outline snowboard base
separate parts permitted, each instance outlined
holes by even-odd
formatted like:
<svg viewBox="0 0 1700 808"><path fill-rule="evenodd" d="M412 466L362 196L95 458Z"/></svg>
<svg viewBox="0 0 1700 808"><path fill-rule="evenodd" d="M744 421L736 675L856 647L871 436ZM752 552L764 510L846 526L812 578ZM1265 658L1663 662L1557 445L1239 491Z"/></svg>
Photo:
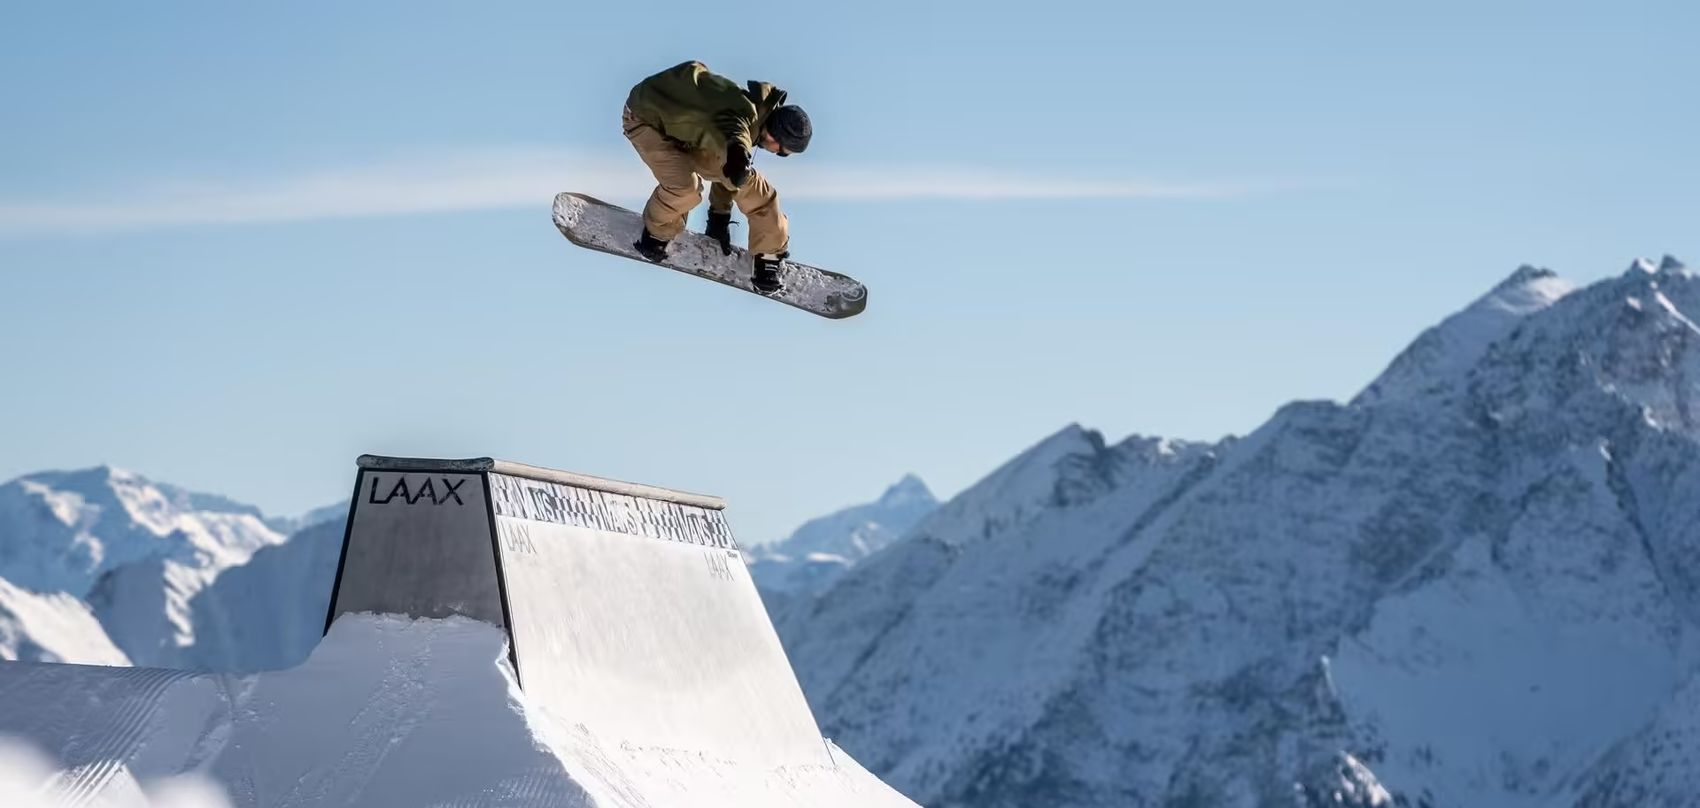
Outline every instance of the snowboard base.
<svg viewBox="0 0 1700 808"><path fill-rule="evenodd" d="M659 266L729 286L832 319L854 317L866 308L867 290L863 284L846 275L788 260L783 261L780 272L784 288L770 295L757 291L752 284L753 258L745 248L735 247L730 255L723 254L718 242L703 234L687 231L671 242L665 261L653 262L643 257L634 246L643 228L640 214L579 193L563 192L555 198L553 218L562 235L578 246Z"/></svg>

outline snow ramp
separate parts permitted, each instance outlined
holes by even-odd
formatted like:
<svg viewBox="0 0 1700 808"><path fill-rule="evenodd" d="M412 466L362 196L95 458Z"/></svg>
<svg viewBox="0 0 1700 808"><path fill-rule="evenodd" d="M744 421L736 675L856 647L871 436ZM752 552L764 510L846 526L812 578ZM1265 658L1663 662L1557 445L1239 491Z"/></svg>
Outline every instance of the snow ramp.
<svg viewBox="0 0 1700 808"><path fill-rule="evenodd" d="M362 457L323 640L297 668L241 675L114 667L0 662L0 804L22 808L72 805L93 808L189 808L191 803L163 795L183 782L212 796L194 808L302 808L306 806L434 806L462 808L901 808L911 803L822 737L753 586L717 499L484 459L447 461ZM19 744L31 762L17 768Z"/></svg>
<svg viewBox="0 0 1700 808"><path fill-rule="evenodd" d="M725 518L723 500L491 459L433 460L363 456L326 626L346 613L389 613L432 618L465 616L505 630L517 681L530 702L557 719L583 728L605 747L690 751L767 767L833 763Z"/></svg>

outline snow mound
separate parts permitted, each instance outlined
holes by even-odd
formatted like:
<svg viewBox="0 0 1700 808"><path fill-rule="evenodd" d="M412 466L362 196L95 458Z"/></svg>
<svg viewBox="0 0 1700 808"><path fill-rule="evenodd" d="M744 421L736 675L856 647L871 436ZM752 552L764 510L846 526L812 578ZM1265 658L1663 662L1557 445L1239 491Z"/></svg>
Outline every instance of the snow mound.
<svg viewBox="0 0 1700 808"><path fill-rule="evenodd" d="M696 805L716 806L908 804L842 754L834 752L835 765L756 770L702 753L605 745L582 727L544 717L516 685L501 629L470 619L425 620L361 614L340 618L306 662L294 669L243 676L196 674L172 670L16 663L0 665L0 735L20 739L46 756L33 767L31 791L57 802L119 807L161 805L159 793L186 794L201 805L262 806L301 805L612 806ZM10 787L20 787L16 769Z"/></svg>

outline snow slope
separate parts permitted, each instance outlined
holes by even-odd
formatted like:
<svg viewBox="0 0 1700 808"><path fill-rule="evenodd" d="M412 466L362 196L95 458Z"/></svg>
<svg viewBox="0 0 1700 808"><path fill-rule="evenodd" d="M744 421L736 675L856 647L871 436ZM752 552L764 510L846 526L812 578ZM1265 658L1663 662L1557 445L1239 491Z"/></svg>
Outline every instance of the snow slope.
<svg viewBox="0 0 1700 808"><path fill-rule="evenodd" d="M1080 563L1107 530L1136 520L1139 513L1173 496L1217 463L1217 447L1137 438L1110 447L1096 434L1073 425L1016 458L921 522L909 539L860 566L807 610L793 610L779 628L825 733L836 738L868 766L925 804L938 804L927 782L974 742L998 747L1020 737L1022 726L1044 714L1048 694L1075 671L1066 649L1084 642L1088 624L1067 620L1068 597L1100 572ZM1017 802L1044 804L1060 796L1047 785L1025 793ZM1055 529L1070 520L1094 528L1089 531Z"/></svg>
<svg viewBox="0 0 1700 808"><path fill-rule="evenodd" d="M1700 676L1689 680L1657 710L1657 717L1639 732L1608 752L1597 766L1578 782L1575 789L1574 808L1605 808L1609 806L1690 806L1700 799L1700 766L1695 766L1695 750L1700 748Z"/></svg>
<svg viewBox="0 0 1700 808"><path fill-rule="evenodd" d="M1574 290L1573 284L1548 270L1525 265L1479 300L1426 331L1393 361L1391 366L1359 396L1358 402L1367 404L1403 397L1452 393L1492 344L1502 338L1526 316L1550 305Z"/></svg>
<svg viewBox="0 0 1700 808"><path fill-rule="evenodd" d="M1545 270L1521 269L1474 304L1424 334L1352 403L1295 402L1247 437L1208 447L1137 439L1112 447L1076 426L1046 440L928 516L908 540L860 566L809 605L791 610L781 630L823 729L890 782L930 806L1385 805L1632 806L1648 795L1694 794L1682 744L1694 731L1692 684L1700 670L1700 350L1700 279L1673 260L1635 263L1624 275L1577 290Z"/></svg>
<svg viewBox="0 0 1700 808"><path fill-rule="evenodd" d="M87 664L130 665L130 660L110 640L85 603L66 593L39 594L22 589L0 579L0 660L46 662L71 662Z"/></svg>
<svg viewBox="0 0 1700 808"><path fill-rule="evenodd" d="M145 805L150 784L191 773L212 780L233 806L343 805L570 806L854 806L909 805L839 752L834 766L799 766L763 771L695 751L604 746L580 727L552 722L535 709L515 684L500 629L461 617L445 621L354 615L340 619L306 663L292 670L243 676L213 675L140 668L114 669L16 663L0 666L0 734L25 739L50 760L49 792L58 800L105 806Z"/></svg>

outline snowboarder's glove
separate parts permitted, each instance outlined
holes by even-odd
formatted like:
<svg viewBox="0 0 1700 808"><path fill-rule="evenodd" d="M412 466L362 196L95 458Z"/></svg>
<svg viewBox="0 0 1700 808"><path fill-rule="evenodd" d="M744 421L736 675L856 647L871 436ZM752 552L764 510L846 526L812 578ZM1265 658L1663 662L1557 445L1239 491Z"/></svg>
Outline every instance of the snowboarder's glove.
<svg viewBox="0 0 1700 808"><path fill-rule="evenodd" d="M723 169L724 177L735 187L742 188L748 180L751 162L751 154L738 143L733 143L728 146L727 159Z"/></svg>
<svg viewBox="0 0 1700 808"><path fill-rule="evenodd" d="M754 271L752 279L752 284L757 291L763 294L772 294L781 290L782 284L779 271L782 260L789 255L788 251L776 255L770 254L757 254L754 258Z"/></svg>
<svg viewBox="0 0 1700 808"><path fill-rule="evenodd" d="M722 213L711 211L708 214L705 234L718 242L724 255L730 255L732 251L731 237L730 233L731 215L730 211Z"/></svg>

